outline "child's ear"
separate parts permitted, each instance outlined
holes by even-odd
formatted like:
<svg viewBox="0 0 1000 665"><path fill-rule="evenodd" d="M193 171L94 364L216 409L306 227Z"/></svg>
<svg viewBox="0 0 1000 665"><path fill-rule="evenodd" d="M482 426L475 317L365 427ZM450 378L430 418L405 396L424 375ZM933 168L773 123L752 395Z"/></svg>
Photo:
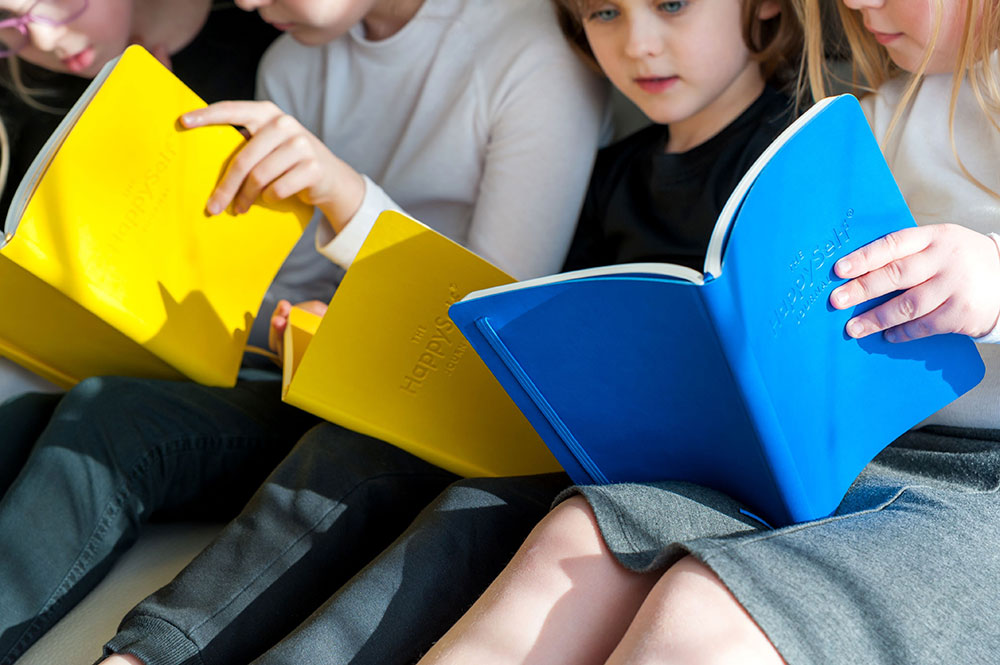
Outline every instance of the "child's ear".
<svg viewBox="0 0 1000 665"><path fill-rule="evenodd" d="M777 16L781 13L781 3L777 0L764 0L760 5L757 12L757 16L758 20L765 21L773 18Z"/></svg>

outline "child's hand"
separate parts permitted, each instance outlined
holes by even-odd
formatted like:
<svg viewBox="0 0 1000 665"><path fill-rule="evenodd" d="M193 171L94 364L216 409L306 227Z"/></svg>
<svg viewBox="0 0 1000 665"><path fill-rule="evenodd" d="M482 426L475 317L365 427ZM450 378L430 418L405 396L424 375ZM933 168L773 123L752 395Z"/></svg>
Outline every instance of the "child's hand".
<svg viewBox="0 0 1000 665"><path fill-rule="evenodd" d="M943 224L910 228L892 233L840 259L835 266L836 275L852 280L831 292L830 302L836 309L845 309L897 290L904 291L890 300L850 320L846 330L851 337L860 338L885 329L885 339L891 342L901 342L937 334L953 332L978 337L992 331L1000 316L1000 253L992 238L958 225Z"/></svg>
<svg viewBox="0 0 1000 665"><path fill-rule="evenodd" d="M283 350L284 332L287 327L292 305L290 301L282 299L278 302L271 318L269 334L269 348L279 355L279 360L283 361ZM328 307L327 303L315 300L299 303L294 306L304 309L320 316L324 315Z"/></svg>
<svg viewBox="0 0 1000 665"><path fill-rule="evenodd" d="M207 204L206 209L210 214L218 214L232 203L237 214L246 212L259 196L266 203L297 196L306 203L320 208L335 230L339 231L360 206L365 194L365 186L362 177L348 165L337 157L316 137L291 116L283 112L272 102L229 101L216 103L183 115L180 120L185 128L224 124L237 125L246 129L250 139L234 157Z"/></svg>

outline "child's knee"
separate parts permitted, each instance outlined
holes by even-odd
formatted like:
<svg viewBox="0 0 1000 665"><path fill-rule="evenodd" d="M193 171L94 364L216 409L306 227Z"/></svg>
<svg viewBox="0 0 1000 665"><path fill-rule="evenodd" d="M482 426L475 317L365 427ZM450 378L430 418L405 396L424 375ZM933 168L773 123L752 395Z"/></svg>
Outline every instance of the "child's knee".
<svg viewBox="0 0 1000 665"><path fill-rule="evenodd" d="M564 570L570 560L575 567L588 561L591 567L617 565L605 546L594 514L586 500L577 495L561 503L542 519L529 535L517 556L523 566L537 570L556 567Z"/></svg>
<svg viewBox="0 0 1000 665"><path fill-rule="evenodd" d="M760 628L714 572L706 565L689 555L667 570L650 594L647 600L652 606L648 615L653 625L643 626L646 635L642 650L648 652L650 662L656 662L663 653L668 652L675 655L678 663L696 663L700 665L745 664L779 664L783 661Z"/></svg>

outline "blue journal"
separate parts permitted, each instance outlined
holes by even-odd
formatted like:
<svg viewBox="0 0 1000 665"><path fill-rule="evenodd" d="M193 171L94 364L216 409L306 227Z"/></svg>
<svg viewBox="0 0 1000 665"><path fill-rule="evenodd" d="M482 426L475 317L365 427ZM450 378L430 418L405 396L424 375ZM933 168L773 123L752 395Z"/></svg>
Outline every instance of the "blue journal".
<svg viewBox="0 0 1000 665"><path fill-rule="evenodd" d="M878 335L855 341L843 332L848 319L877 302L842 312L828 306L829 292L842 282L831 270L837 259L888 233L915 224L855 98L846 95L822 101L784 132L749 170L722 211L710 242L703 273L671 264L628 264L578 271L474 292L451 307L449 314L576 483L580 484L672 480L696 483L727 493L774 526L824 517L833 512L862 468L896 437L979 383L986 369L969 338L952 334L892 345Z"/></svg>

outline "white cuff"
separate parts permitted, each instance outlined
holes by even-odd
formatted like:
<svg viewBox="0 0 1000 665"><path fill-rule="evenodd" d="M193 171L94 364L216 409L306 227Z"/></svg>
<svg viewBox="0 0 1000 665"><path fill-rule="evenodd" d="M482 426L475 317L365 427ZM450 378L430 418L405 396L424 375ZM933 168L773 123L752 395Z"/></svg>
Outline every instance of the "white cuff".
<svg viewBox="0 0 1000 665"><path fill-rule="evenodd" d="M318 226L316 234L316 248L319 253L345 268L349 268L372 228L377 217L385 210L392 210L403 212L385 192L366 175L362 175L365 185L365 194L360 208L338 233L334 232L328 221L324 218Z"/></svg>
<svg viewBox="0 0 1000 665"><path fill-rule="evenodd" d="M973 338L976 343L1000 343L1000 320L994 328L986 334L977 338ZM989 233L988 235L993 241L997 247L998 255L1000 255L1000 236L996 233Z"/></svg>

